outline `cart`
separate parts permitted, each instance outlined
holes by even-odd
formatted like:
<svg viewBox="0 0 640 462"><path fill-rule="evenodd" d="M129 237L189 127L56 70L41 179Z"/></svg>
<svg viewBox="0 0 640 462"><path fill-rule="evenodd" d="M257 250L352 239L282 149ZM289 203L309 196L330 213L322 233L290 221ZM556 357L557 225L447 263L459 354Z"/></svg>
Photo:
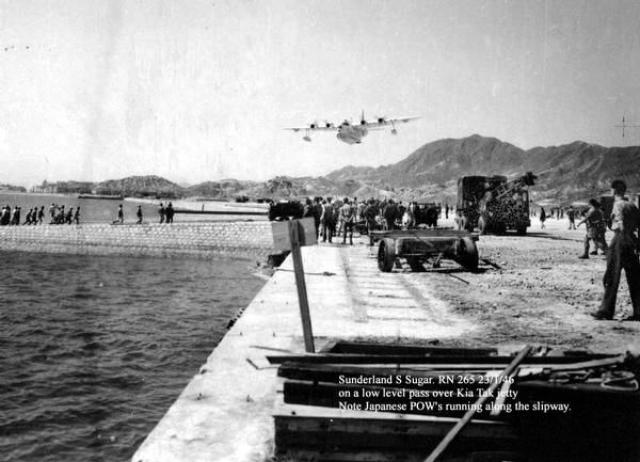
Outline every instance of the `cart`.
<svg viewBox="0 0 640 462"><path fill-rule="evenodd" d="M438 268L442 258L452 259L468 270L474 271L478 269L479 256L476 244L479 235L464 231L442 228L431 229L374 231L370 237L372 246L379 241L377 258L379 269L383 272L390 272L398 258L405 258L412 271L422 271L424 263L431 259L434 268Z"/></svg>

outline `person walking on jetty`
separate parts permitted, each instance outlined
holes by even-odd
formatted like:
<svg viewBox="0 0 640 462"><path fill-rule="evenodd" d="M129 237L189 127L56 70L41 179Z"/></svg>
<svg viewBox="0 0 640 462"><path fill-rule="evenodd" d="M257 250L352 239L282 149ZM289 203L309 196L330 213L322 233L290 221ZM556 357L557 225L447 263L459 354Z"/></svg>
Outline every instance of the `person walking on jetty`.
<svg viewBox="0 0 640 462"><path fill-rule="evenodd" d="M621 180L614 180L611 185L614 198L614 202L612 210L610 227L614 234L609 245L607 256L607 267L603 278L604 294L599 310L591 314L596 320L611 320L614 314L618 288L622 269L624 269L630 294L634 314L624 319L626 321L640 321L640 262L638 258L639 242L638 237L640 225L640 212L634 204L625 200L626 184Z"/></svg>
<svg viewBox="0 0 640 462"><path fill-rule="evenodd" d="M55 218L54 221L56 224L62 224L64 223L65 211L65 206L63 205L57 209L57 213Z"/></svg>
<svg viewBox="0 0 640 462"><path fill-rule="evenodd" d="M124 217L123 206L121 203L118 208L117 215L117 220L116 220L112 223L117 224L124 224Z"/></svg>
<svg viewBox="0 0 640 462"><path fill-rule="evenodd" d="M30 225L31 223L33 212L33 208L31 208L27 214L24 221L23 225Z"/></svg>
<svg viewBox="0 0 640 462"><path fill-rule="evenodd" d="M74 216L74 220L75 224L79 225L80 215L80 209L79 205L76 209Z"/></svg>
<svg viewBox="0 0 640 462"><path fill-rule="evenodd" d="M143 214L142 210L141 205L138 205L136 215L138 219L136 223L137 224L142 224L143 220Z"/></svg>
<svg viewBox="0 0 640 462"><path fill-rule="evenodd" d="M64 220L65 224L69 224L70 225L72 224L73 216L73 212L74 210L72 206L68 211L66 215Z"/></svg>
<svg viewBox="0 0 640 462"><path fill-rule="evenodd" d="M354 214L355 210L350 203L348 198L344 198L344 203L340 209L340 218L343 224L343 239L342 243L346 244L347 233L349 236L349 244L353 246L353 236Z"/></svg>
<svg viewBox="0 0 640 462"><path fill-rule="evenodd" d="M40 211L39 209L37 220L37 224L43 224L45 212L44 211L44 206L41 206Z"/></svg>
<svg viewBox="0 0 640 462"><path fill-rule="evenodd" d="M546 214L545 210L542 206L540 209L540 217L541 229L543 229L545 228Z"/></svg>
<svg viewBox="0 0 640 462"><path fill-rule="evenodd" d="M20 223L20 215L21 215L20 211L20 207L16 206L14 206L13 214L11 222L12 225L19 225Z"/></svg>
<svg viewBox="0 0 640 462"><path fill-rule="evenodd" d="M162 202L161 202L159 206L158 212L160 217L160 219L159 223L162 224L165 220L165 208Z"/></svg>
<svg viewBox="0 0 640 462"><path fill-rule="evenodd" d="M10 221L10 208L7 204L7 206L3 207L0 216L0 225L8 225Z"/></svg>
<svg viewBox="0 0 640 462"><path fill-rule="evenodd" d="M175 211L173 208L172 204L170 201L165 210L166 220L165 222L168 223L173 223L173 218Z"/></svg>
<svg viewBox="0 0 640 462"><path fill-rule="evenodd" d="M597 200L591 199L589 202L591 206L584 218L577 224L577 228L584 223L586 226L586 234L584 244L584 253L578 257L585 260L589 258L589 253L590 241L593 241L594 245L594 249L590 254L593 255L597 255L597 249L600 248L605 255L607 251L607 245L605 237L606 226L603 213Z"/></svg>
<svg viewBox="0 0 640 462"><path fill-rule="evenodd" d="M56 206L53 202L49 208L50 222L53 223L54 221L56 210Z"/></svg>

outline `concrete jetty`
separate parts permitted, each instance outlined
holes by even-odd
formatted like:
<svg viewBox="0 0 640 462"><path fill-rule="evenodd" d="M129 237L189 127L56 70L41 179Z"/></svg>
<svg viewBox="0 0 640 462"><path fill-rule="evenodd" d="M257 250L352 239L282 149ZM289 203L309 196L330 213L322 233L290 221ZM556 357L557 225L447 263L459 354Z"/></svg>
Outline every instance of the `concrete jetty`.
<svg viewBox="0 0 640 462"><path fill-rule="evenodd" d="M5 250L92 255L159 256L166 257L185 256L203 258L218 256L257 258L263 259L273 252L273 246L270 223L266 221L219 221L217 222L191 222L167 224L149 223L139 224L91 224L69 225L7 226L0 227L0 249Z"/></svg>
<svg viewBox="0 0 640 462"><path fill-rule="evenodd" d="M265 356L283 351L303 354L304 348L298 303L291 261L290 257L256 296L242 316L215 349L206 362L133 456L133 462L186 461L265 461L272 455L274 433L273 414L278 390L278 381L275 368L268 365ZM361 243L352 247L322 245L302 248L302 253L316 348L320 348L337 339L370 338L385 341L458 337L475 329L474 325L457 315L424 284L423 274L404 272L382 273L377 269L375 257L367 245Z"/></svg>

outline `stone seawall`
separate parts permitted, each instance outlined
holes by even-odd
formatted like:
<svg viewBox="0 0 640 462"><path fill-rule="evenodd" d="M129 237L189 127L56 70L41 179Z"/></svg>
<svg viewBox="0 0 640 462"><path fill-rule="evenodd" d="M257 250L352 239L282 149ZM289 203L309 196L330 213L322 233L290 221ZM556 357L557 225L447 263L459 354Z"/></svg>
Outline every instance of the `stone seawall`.
<svg viewBox="0 0 640 462"><path fill-rule="evenodd" d="M271 224L265 221L247 222L175 223L170 225L164 224L121 225L101 224L20 226L0 226L0 249L5 250L96 255L158 256L163 257L186 256L204 258L219 256L254 258L264 258L268 255L274 253L271 229Z"/></svg>

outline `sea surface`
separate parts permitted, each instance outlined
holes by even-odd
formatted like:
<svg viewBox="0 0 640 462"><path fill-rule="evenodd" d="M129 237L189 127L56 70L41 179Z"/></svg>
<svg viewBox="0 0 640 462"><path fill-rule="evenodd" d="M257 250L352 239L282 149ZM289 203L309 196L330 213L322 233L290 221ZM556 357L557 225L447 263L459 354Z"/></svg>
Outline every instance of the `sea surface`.
<svg viewBox="0 0 640 462"><path fill-rule="evenodd" d="M250 274L248 261L105 257L7 252L0 251L0 461L127 461L167 410L225 333L229 320L248 304L265 282Z"/></svg>

